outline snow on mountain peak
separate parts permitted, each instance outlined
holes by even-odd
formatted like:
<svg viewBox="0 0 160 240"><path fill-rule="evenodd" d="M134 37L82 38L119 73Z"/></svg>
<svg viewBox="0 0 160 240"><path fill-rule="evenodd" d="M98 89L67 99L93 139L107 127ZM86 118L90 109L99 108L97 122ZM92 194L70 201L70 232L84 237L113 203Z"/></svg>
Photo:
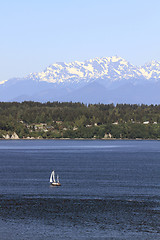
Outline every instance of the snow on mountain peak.
<svg viewBox="0 0 160 240"><path fill-rule="evenodd" d="M150 63L146 64L142 67L138 67L131 64L123 58L117 56L108 57L96 58L90 59L83 62L78 61L70 62L71 63L59 62L55 63L47 67L43 72L37 73L31 73L27 78L38 81L44 81L54 83L68 83L89 82L98 79L107 79L110 81L115 81L123 79L137 79L141 77L147 79L147 80L152 79L160 79L160 62L153 61Z"/></svg>
<svg viewBox="0 0 160 240"><path fill-rule="evenodd" d="M141 72L143 72L144 76L148 79L153 79L157 80L160 79L160 62L156 61L151 61L151 62L146 64L141 68Z"/></svg>

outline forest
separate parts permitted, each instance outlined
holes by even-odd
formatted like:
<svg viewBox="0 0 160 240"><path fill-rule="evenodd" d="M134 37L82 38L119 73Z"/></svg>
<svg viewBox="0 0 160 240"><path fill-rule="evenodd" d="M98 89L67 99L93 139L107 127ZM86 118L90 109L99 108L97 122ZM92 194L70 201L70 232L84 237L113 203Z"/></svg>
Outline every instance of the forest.
<svg viewBox="0 0 160 240"><path fill-rule="evenodd" d="M52 139L56 138L69 139L67 138L76 139L150 139L160 139L160 105L153 105L121 104L89 104L66 102L49 102L45 103L26 101L21 103L15 102L0 102L0 139L13 139L17 138L24 139Z"/></svg>

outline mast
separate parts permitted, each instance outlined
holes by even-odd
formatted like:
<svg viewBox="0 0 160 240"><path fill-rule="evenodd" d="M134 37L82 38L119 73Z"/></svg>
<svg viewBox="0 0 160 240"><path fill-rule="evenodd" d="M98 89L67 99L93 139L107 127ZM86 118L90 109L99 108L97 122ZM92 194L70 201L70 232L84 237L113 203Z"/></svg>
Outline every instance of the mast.
<svg viewBox="0 0 160 240"><path fill-rule="evenodd" d="M55 186L58 182L58 186L62 185L59 183L59 176L57 173L57 179L55 176L55 171L53 170L50 176L50 183L54 185L55 182ZM56 180L57 180L57 181L56 182Z"/></svg>

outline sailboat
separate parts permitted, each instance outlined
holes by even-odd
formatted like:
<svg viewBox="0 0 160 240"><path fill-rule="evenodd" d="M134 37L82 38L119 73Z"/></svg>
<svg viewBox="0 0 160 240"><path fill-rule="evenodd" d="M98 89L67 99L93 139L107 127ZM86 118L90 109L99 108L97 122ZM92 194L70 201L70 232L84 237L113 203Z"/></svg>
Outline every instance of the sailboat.
<svg viewBox="0 0 160 240"><path fill-rule="evenodd" d="M55 176L55 171L53 170L50 177L50 184L53 186L61 186L60 182L59 181L59 177L57 174L57 182Z"/></svg>

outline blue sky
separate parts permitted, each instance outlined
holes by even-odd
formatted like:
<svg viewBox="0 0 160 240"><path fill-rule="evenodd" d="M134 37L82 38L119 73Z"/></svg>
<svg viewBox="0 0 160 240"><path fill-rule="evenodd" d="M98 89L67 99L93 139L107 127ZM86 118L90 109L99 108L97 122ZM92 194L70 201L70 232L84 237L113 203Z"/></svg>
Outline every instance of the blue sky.
<svg viewBox="0 0 160 240"><path fill-rule="evenodd" d="M21 77L33 72L43 71L49 65L56 62L64 61L68 62L76 60L82 61L96 57L105 57L115 55L121 56L135 65L141 65L152 60L156 60L160 61L160 0L64 0L4 0L0 0L0 81L8 79L12 77Z"/></svg>

